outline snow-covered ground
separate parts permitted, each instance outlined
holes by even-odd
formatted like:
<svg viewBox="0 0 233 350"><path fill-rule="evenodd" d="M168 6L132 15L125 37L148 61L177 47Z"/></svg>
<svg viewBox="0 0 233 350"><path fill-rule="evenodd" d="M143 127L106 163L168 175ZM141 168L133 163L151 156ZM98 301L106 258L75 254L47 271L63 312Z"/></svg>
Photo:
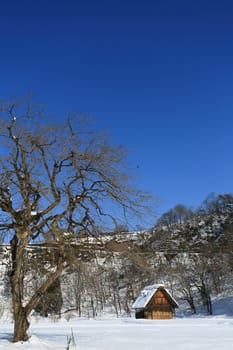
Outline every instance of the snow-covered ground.
<svg viewBox="0 0 233 350"><path fill-rule="evenodd" d="M172 320L160 320L156 321L129 319L110 319L84 320L60 321L56 322L49 320L32 321L30 329L31 338L28 342L20 344L12 344L10 340L13 324L0 322L0 349L15 350L27 349L30 350L63 350L67 349L67 336L70 336L73 332L76 344L76 347L72 345L69 349L84 350L153 350L157 349L164 350L229 350L233 349L233 318L220 316L219 317L197 318L179 318Z"/></svg>

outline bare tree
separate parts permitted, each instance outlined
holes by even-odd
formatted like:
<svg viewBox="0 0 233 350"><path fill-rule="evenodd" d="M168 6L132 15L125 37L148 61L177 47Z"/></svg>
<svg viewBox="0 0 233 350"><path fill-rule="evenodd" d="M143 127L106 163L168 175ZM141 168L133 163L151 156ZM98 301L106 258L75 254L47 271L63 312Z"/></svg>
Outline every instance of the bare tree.
<svg viewBox="0 0 233 350"><path fill-rule="evenodd" d="M69 117L62 125L50 126L40 118L40 112L29 104L25 108L20 104L5 104L1 106L0 133L0 145L1 149L0 164L0 229L2 233L10 243L11 251L11 266L9 275L12 292L14 327L13 342L28 340L27 331L29 327L28 317L31 312L38 304L43 294L57 279L67 265L67 259L66 238L88 233L94 235L99 227L118 223L113 213L116 208L120 218L125 219L129 213L140 214L143 208L143 204L148 197L143 193L130 187L129 178L123 171L124 150L120 147L116 148L109 146L105 137L92 131L87 123L79 118ZM24 296L25 274L25 253L29 243L52 239L56 250L53 269L48 269L46 275L31 296L26 301Z"/></svg>

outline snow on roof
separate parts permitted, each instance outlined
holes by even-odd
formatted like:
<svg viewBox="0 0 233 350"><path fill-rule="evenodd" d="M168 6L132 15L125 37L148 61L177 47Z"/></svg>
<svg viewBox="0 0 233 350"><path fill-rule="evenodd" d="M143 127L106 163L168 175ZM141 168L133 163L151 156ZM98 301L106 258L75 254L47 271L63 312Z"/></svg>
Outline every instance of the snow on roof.
<svg viewBox="0 0 233 350"><path fill-rule="evenodd" d="M140 294L134 303L132 307L133 308L144 308L150 300L155 292L159 287L163 286L164 285L159 285L155 284L155 285L146 286L141 292Z"/></svg>
<svg viewBox="0 0 233 350"><path fill-rule="evenodd" d="M157 290L160 288L162 288L166 293L171 301L178 307L178 305L176 301L175 300L164 286L163 284L153 284L155 285L151 285L147 286L143 289L138 297L132 306L133 309L138 309L145 308L148 303L156 291Z"/></svg>

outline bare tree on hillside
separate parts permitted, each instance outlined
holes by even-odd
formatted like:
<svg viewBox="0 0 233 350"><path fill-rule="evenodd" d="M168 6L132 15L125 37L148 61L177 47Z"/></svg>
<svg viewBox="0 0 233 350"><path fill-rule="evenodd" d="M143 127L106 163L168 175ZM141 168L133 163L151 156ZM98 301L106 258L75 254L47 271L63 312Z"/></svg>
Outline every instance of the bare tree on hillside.
<svg viewBox="0 0 233 350"><path fill-rule="evenodd" d="M0 131L0 228L2 236L7 235L11 250L11 266L9 275L12 292L14 327L13 342L28 340L27 331L29 327L28 317L31 312L38 304L43 294L58 278L67 264L67 251L65 247L67 237L77 236L83 233L95 235L97 227L101 227L103 223L119 225L112 212L117 211L122 220L126 218L129 213L140 214L148 197L143 193L130 187L128 177L123 171L124 152L121 147L117 148L109 146L105 137L92 131L87 123L79 118L68 118L63 125L49 126L46 122L42 123L39 111L27 104L25 110L21 104L3 104L1 108ZM47 269L47 273L29 299L25 300L24 296L25 274L25 252L29 243L52 239L56 250L53 269Z"/></svg>

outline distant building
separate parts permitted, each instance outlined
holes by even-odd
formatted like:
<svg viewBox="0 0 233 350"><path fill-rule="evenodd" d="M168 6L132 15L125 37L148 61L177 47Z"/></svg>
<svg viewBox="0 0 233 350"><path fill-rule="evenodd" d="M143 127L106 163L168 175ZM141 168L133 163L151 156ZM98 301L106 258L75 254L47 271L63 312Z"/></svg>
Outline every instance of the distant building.
<svg viewBox="0 0 233 350"><path fill-rule="evenodd" d="M141 292L132 307L135 311L135 318L156 319L169 319L173 318L175 309L179 307L175 300L168 291L163 285L152 285L144 288Z"/></svg>

